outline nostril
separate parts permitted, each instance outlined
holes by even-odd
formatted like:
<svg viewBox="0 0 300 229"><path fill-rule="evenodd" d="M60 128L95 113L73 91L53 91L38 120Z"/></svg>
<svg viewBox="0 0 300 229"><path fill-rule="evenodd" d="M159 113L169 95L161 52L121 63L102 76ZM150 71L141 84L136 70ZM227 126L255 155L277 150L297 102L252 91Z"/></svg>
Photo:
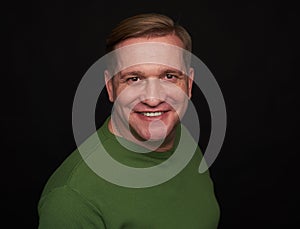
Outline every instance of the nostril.
<svg viewBox="0 0 300 229"><path fill-rule="evenodd" d="M159 99L157 98L148 98L143 101L141 102L147 105L152 107L157 106L161 103L163 102Z"/></svg>

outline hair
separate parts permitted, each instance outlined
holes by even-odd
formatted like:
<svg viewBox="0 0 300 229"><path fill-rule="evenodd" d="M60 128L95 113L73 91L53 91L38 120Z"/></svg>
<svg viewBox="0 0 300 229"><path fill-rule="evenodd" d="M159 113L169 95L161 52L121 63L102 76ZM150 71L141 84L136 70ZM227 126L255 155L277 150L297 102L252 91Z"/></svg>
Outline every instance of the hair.
<svg viewBox="0 0 300 229"><path fill-rule="evenodd" d="M107 38L106 43L106 54L114 50L116 45L121 42L129 38L148 37L146 38L159 37L174 34L183 42L185 49L191 52L192 48L192 44L191 37L187 30L180 25L176 23L170 18L164 15L155 13L149 13L145 14L141 14L134 16L128 18L121 21L112 31Z"/></svg>

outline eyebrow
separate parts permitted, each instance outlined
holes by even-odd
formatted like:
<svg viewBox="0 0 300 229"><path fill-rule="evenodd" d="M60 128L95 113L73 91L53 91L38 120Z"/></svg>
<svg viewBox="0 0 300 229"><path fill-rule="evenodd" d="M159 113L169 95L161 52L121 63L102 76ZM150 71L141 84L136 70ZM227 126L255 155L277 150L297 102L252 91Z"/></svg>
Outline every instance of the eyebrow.
<svg viewBox="0 0 300 229"><path fill-rule="evenodd" d="M122 79L126 77L127 76L132 75L139 76L143 76L144 74L144 72L140 71L131 71L123 73L121 72L119 73L120 79Z"/></svg>
<svg viewBox="0 0 300 229"><path fill-rule="evenodd" d="M130 75L137 76L143 76L148 75L144 73L146 72L140 71L136 70L138 71L131 71L123 73L121 72L119 73L120 79L126 78L125 77ZM175 73L179 75L179 76L184 75L182 71L174 69L166 69L162 71L159 75L160 76L164 75L168 73Z"/></svg>

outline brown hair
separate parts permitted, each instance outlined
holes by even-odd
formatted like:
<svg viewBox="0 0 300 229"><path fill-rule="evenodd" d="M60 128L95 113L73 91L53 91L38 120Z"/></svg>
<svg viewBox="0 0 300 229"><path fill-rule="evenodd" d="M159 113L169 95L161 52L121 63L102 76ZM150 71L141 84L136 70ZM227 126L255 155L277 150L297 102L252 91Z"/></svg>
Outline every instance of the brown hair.
<svg viewBox="0 0 300 229"><path fill-rule="evenodd" d="M192 43L191 38L189 34L186 29L179 25L174 23L172 19L166 16L161 14L151 13L141 14L134 16L128 18L123 20L112 30L111 34L107 37L106 44L106 53L110 52L114 49L117 44L125 40L130 38L145 37L151 38L152 37L158 37L167 35L174 34L180 38L184 45L185 49L191 52L192 47Z"/></svg>

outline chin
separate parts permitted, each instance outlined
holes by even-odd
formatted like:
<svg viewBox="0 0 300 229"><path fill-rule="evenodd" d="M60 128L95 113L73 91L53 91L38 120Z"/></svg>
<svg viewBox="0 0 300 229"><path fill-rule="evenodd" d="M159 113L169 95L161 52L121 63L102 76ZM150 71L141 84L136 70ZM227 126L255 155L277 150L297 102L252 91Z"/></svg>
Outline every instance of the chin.
<svg viewBox="0 0 300 229"><path fill-rule="evenodd" d="M158 140L165 139L168 134L167 128L165 128L165 126L161 128L149 128L149 130L151 137L150 135L150 140Z"/></svg>
<svg viewBox="0 0 300 229"><path fill-rule="evenodd" d="M165 136L163 135L164 136L158 135L159 136L155 135L153 137L153 135L148 139L146 140L151 141L164 141L165 140Z"/></svg>
<svg viewBox="0 0 300 229"><path fill-rule="evenodd" d="M150 128L152 129L147 129L147 131L136 132L139 137L147 141L164 141L169 134L170 136L170 132L169 129L161 128Z"/></svg>

